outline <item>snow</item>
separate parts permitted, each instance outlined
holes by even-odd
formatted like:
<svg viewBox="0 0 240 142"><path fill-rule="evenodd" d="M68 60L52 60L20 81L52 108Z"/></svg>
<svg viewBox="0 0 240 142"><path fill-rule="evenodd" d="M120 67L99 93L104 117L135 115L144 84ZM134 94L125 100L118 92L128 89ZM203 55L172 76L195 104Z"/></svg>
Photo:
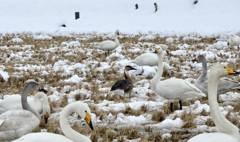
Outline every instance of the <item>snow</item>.
<svg viewBox="0 0 240 142"><path fill-rule="evenodd" d="M43 0L39 1L25 0L1 0L0 11L0 40L1 60L0 73L5 83L13 83L12 77L23 79L29 72L37 76L38 81L44 84L46 79L52 74L53 81L57 80L55 76L60 75L60 80L54 84L67 84L62 87L54 86L50 83L46 83L45 87L52 93L48 95L50 102L61 103L63 96L68 96L68 103L74 102L76 95L80 95L80 100L97 107L95 111L104 111L106 115L101 119L95 112L91 113L93 123L96 128L107 126L112 130L123 127L137 127L141 128L147 126L160 130L163 138L171 138L174 130L180 130L185 122L178 117L185 111L198 115L195 120L196 128L190 129L188 133L197 132L212 132L217 131L217 127L205 125L206 120L212 117L200 115L203 110L209 114L210 110L208 103L197 100L187 106L183 106L183 110L177 110L173 113L166 115L165 121L157 122L151 120L153 110L161 111L164 106L168 104L167 100L155 95L151 88L151 78L157 73L157 66L153 67L145 66L139 67L130 62L140 54L153 51L162 43L168 45L171 55L165 55L164 62L164 68L170 77L180 77L194 83L201 70L201 63L191 63L192 58L202 54L209 62L209 68L216 62L220 62L225 65L232 63L234 67L239 67L239 51L229 50L226 42L229 34L234 33L239 35L240 31L240 0L201 0L194 6L192 0L170 0L166 1L162 0L157 1L158 11L154 13L154 5L156 1L150 0L141 1L137 0L90 0L86 1L80 0ZM119 98L117 102L107 99L110 95L110 86L116 81L114 77L121 78L124 66L129 64L138 69L130 72L135 81L132 96L126 102ZM105 58L104 52L92 48L99 40L114 39L114 32L117 28L120 32L120 46L112 52ZM225 100L220 106L221 111L224 115L233 109L233 102L240 99L238 92L230 92L220 95L220 100ZM143 105L148 111L137 116L122 113L128 107L138 112ZM50 116L49 120L58 120L62 107L58 107ZM5 97L21 94L8 93L9 87L6 92L0 92ZM80 19L74 20L75 11L80 11ZM78 122L77 116L71 116L70 123ZM41 51L45 55L39 59L33 58ZM48 40L49 45L44 44L39 47L35 45ZM214 42L204 42L203 38L207 39L214 38ZM53 40L59 37L68 37L58 42ZM25 43L27 39L32 39L35 43ZM106 99L101 100L91 99L99 96ZM133 140L125 140L135 142L142 140L140 138ZM81 57L84 61L78 61L76 57ZM12 35L4 42L7 35ZM136 2L140 8L135 9ZM92 76L89 82L89 72ZM240 80L235 75L234 80ZM61 27L64 23L67 27ZM168 79L165 75L162 79ZM25 80L31 80L30 76ZM158 41L159 37L164 39ZM46 128L40 131L47 131ZM136 76L141 73L141 76Z"/></svg>

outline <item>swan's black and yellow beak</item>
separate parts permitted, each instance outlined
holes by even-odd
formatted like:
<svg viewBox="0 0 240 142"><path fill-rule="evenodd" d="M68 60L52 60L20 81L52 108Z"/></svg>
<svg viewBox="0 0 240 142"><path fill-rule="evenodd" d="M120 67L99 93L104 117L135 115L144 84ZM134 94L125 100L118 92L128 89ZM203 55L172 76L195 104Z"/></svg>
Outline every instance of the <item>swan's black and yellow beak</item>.
<svg viewBox="0 0 240 142"><path fill-rule="evenodd" d="M159 49L157 49L152 53L158 53Z"/></svg>
<svg viewBox="0 0 240 142"><path fill-rule="evenodd" d="M43 88L40 88L39 91L46 93L49 92Z"/></svg>
<svg viewBox="0 0 240 142"><path fill-rule="evenodd" d="M47 112L44 116L45 122L45 124L47 124L49 116L49 114Z"/></svg>
<svg viewBox="0 0 240 142"><path fill-rule="evenodd" d="M225 68L228 72L230 74L240 74L240 72L235 71L228 67L225 67Z"/></svg>
<svg viewBox="0 0 240 142"><path fill-rule="evenodd" d="M227 46L231 45L229 44L231 43L227 42Z"/></svg>
<svg viewBox="0 0 240 142"><path fill-rule="evenodd" d="M192 60L193 64L195 62L198 62L198 58L196 58Z"/></svg>
<svg viewBox="0 0 240 142"><path fill-rule="evenodd" d="M93 131L94 129L91 121L91 117L87 112L86 114L85 119L88 124Z"/></svg>

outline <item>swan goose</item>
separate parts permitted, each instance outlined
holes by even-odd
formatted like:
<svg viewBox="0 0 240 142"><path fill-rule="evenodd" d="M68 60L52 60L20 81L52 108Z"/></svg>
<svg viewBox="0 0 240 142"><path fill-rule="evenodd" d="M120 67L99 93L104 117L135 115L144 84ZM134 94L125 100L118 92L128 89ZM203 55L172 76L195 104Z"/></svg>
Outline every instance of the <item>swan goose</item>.
<svg viewBox="0 0 240 142"><path fill-rule="evenodd" d="M156 94L161 96L162 97L171 101L170 105L170 109L173 113L173 101L175 100L179 100L180 106L180 111L182 108L182 100L184 100L190 98L206 96L204 93L192 84L189 82L185 80L176 78L172 78L161 81L162 74L163 72L163 50L168 50L165 48L160 47L158 53L158 69L156 74L152 80L152 88Z"/></svg>
<svg viewBox="0 0 240 142"><path fill-rule="evenodd" d="M44 132L36 133L31 133L24 136L12 142L44 142L42 141L51 142L78 142L76 141L83 142L91 142L91 140L87 137L75 131L70 127L68 119L69 115L73 112L75 112L83 118L85 118L86 121L92 130L94 129L92 123L90 113L91 113L90 109L86 103L83 103L79 101L78 101L67 105L62 111L60 114L60 126L62 130L66 137L57 134Z"/></svg>
<svg viewBox="0 0 240 142"><path fill-rule="evenodd" d="M37 82L29 82L23 89L21 98L22 106L23 110L9 110L5 112L0 115L0 141L10 141L18 138L25 134L30 133L33 129L39 125L41 119L39 113L29 106L27 99L28 94L32 91L47 91L45 90L40 88Z"/></svg>
<svg viewBox="0 0 240 142"><path fill-rule="evenodd" d="M130 67L129 65L125 67L124 72L125 79L116 81L114 85L112 86L110 91L120 96L125 95L123 94L127 94L131 92L133 88L133 83L129 75L129 72L127 71L133 70L137 70L131 66Z"/></svg>
<svg viewBox="0 0 240 142"><path fill-rule="evenodd" d="M202 63L202 72L201 74L196 81L194 85L202 91L203 93L208 94L208 90L207 73L207 63L206 59L203 55L199 55L198 57L192 60L193 62L197 61ZM225 77L224 78L220 78L218 85L217 92L218 95L227 93L228 92L237 89L240 91L240 83Z"/></svg>
<svg viewBox="0 0 240 142"><path fill-rule="evenodd" d="M104 51L107 51L107 53L105 52L105 55L109 54L109 51L111 51L118 47L120 43L119 42L118 38L119 34L119 30L116 30L115 33L115 37L114 41L110 40L106 40L99 43L94 47L96 48Z"/></svg>
<svg viewBox="0 0 240 142"><path fill-rule="evenodd" d="M210 109L211 116L216 126L219 130L221 132L211 133L206 133L200 134L191 138L188 142L239 142L240 140L240 135L238 127L237 127L230 122L225 117L221 112L217 101L217 89L219 81L220 78L228 74L240 74L240 72L236 72L229 68L217 63L212 67L209 75L208 84L208 98Z"/></svg>
<svg viewBox="0 0 240 142"><path fill-rule="evenodd" d="M228 40L227 41L227 45L231 47L233 46L237 46L239 50L240 44L240 37L234 34L230 34Z"/></svg>
<svg viewBox="0 0 240 142"><path fill-rule="evenodd" d="M158 48L156 48L156 50L152 53L145 53L140 55L133 60L132 63L136 64L140 66L156 66L158 63L158 58L157 54L158 52ZM168 46L164 44L160 44L159 46L161 46L165 48L168 48Z"/></svg>
<svg viewBox="0 0 240 142"><path fill-rule="evenodd" d="M27 97L28 102L31 108L32 108L37 112L44 115L45 121L47 123L48 118L50 114L50 106L48 100L48 98L46 94L42 92L37 92L34 96L34 98L30 97ZM16 109L22 109L21 98L21 96L19 95L13 95L9 96L5 99L4 100L0 100L0 114L9 110Z"/></svg>

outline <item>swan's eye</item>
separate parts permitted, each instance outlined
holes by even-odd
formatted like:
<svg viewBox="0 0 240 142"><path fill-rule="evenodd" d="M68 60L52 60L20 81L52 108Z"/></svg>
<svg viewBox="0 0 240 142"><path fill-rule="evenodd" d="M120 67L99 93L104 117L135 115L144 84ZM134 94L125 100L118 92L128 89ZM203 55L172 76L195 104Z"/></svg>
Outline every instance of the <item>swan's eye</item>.
<svg viewBox="0 0 240 142"><path fill-rule="evenodd" d="M86 109L85 112L87 113Z"/></svg>

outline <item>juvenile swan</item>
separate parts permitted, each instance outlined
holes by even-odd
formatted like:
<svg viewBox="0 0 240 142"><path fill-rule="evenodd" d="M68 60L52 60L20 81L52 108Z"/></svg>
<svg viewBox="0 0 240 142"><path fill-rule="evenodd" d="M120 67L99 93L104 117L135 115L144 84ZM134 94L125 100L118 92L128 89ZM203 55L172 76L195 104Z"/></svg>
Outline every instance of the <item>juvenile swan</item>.
<svg viewBox="0 0 240 142"><path fill-rule="evenodd" d="M105 55L110 53L108 52L111 51L118 47L120 43L119 42L118 38L119 34L119 32L117 29L115 32L115 40L114 41L108 40L103 41L96 45L95 48L105 51ZM107 50L107 54L106 52Z"/></svg>
<svg viewBox="0 0 240 142"><path fill-rule="evenodd" d="M182 79L172 78L165 80L162 81L160 80L163 72L163 49L164 48L160 47L158 53L158 69L156 74L152 80L152 87L156 94L161 96L162 97L171 101L171 105L170 108L173 113L173 100L179 100L180 105L180 109L182 109L182 100L189 99L187 98L201 97L206 95L200 90L192 84Z"/></svg>
<svg viewBox="0 0 240 142"><path fill-rule="evenodd" d="M237 127L230 122L225 117L221 112L219 108L219 106L217 102L217 89L219 81L220 78L228 74L239 74L239 72L236 72L231 69L220 64L215 64L211 69L208 81L208 98L211 114L212 119L219 130L221 132L212 133L208 133L200 134L192 138L187 142L239 142L240 140L240 136L238 127Z"/></svg>
<svg viewBox="0 0 240 142"><path fill-rule="evenodd" d="M31 108L32 108L37 112L40 114L43 114L45 118L45 122L47 122L48 117L50 113L50 106L48 100L48 98L46 94L42 92L37 92L34 96L34 98L30 97L27 97L28 102ZM22 109L21 98L21 96L19 95L12 95L3 100L0 100L0 114L9 110L16 109Z"/></svg>
<svg viewBox="0 0 240 142"><path fill-rule="evenodd" d="M10 110L0 115L0 141L10 141L18 138L26 134L31 132L34 128L38 126L40 122L40 116L38 112L37 112L29 106L27 99L28 94L32 91L47 91L39 88L38 83L34 82L29 82L24 88L23 90L21 99L22 105L23 110Z"/></svg>
<svg viewBox="0 0 240 142"><path fill-rule="evenodd" d="M203 93L208 94L208 90L207 73L207 63L206 59L203 55L199 55L197 58L192 60L194 63L194 61L201 62L202 64L202 72L201 74L196 81L194 85L202 91ZM217 95L224 94L230 91L236 90L236 89L240 90L240 83L225 77L224 78L220 78L218 85L217 91Z"/></svg>
<svg viewBox="0 0 240 142"><path fill-rule="evenodd" d="M83 118L84 118L92 130L94 129L92 124L91 119L90 113L91 113L90 109L87 104L83 103L78 101L67 105L62 111L60 114L60 126L62 130L66 137L57 134L44 132L40 133L31 133L26 135L12 142L91 142L91 140L87 137L75 131L71 128L69 124L68 117L72 112L75 112Z"/></svg>
<svg viewBox="0 0 240 142"><path fill-rule="evenodd" d="M131 92L133 88L133 84L128 72L130 70L136 70L136 69L128 65L128 66L125 67L124 72L125 79L121 80L119 80L116 82L115 83L112 87L110 91L111 91L120 96L125 95L123 94L127 94Z"/></svg>

